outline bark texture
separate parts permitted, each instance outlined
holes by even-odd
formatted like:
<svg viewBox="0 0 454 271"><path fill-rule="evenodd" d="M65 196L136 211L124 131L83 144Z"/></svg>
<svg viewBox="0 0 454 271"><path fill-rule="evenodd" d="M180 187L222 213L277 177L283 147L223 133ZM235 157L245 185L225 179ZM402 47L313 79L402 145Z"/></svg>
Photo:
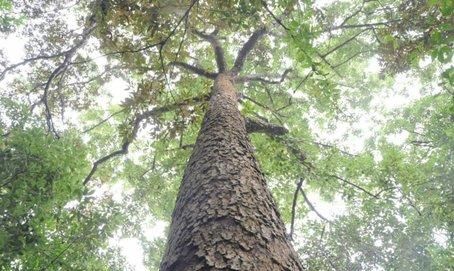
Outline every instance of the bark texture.
<svg viewBox="0 0 454 271"><path fill-rule="evenodd" d="M191 157L186 168L173 215L167 247L161 266L161 271L197 270L271 270L275 271L286 270L303 270L296 253L287 239L284 226L257 162L253 155L252 148L246 133L245 122L237 107L237 96L230 76L222 73L216 77L209 106Z"/></svg>

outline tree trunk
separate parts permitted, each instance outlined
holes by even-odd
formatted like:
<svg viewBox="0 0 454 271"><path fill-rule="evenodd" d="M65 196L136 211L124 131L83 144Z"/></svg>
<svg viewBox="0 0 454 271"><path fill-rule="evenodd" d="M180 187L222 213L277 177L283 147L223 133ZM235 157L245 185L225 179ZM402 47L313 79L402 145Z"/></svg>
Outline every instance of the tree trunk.
<svg viewBox="0 0 454 271"><path fill-rule="evenodd" d="M198 270L293 270L303 270L296 253L286 238L285 228L256 160L246 132L244 120L237 107L237 96L230 75L220 74L216 77L210 103L192 154L186 168L174 211L165 255L161 264L161 271Z"/></svg>

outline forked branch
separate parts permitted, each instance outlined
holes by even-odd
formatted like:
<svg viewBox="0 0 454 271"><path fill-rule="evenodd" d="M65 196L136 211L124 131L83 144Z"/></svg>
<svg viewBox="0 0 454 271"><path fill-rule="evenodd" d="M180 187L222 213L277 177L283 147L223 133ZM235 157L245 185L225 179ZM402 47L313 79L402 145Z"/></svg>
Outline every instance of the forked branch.
<svg viewBox="0 0 454 271"><path fill-rule="evenodd" d="M210 43L213 48L215 55L217 65L219 73L225 72L226 68L226 64L223 49L215 35L216 31L210 34L206 34L196 30L195 29L194 33L201 38L206 40Z"/></svg>

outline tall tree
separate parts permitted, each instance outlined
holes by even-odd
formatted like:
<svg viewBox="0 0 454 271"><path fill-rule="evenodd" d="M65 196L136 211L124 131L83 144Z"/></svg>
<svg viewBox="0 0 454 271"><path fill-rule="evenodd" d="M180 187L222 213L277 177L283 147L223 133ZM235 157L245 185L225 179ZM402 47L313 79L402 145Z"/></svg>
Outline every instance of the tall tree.
<svg viewBox="0 0 454 271"><path fill-rule="evenodd" d="M252 35L239 52L232 69L226 69L224 53L215 35L198 34L211 42L215 51L218 73L203 72L202 74L214 77L214 84L208 108L192 153L187 165L172 217L168 246L161 265L161 270L191 270L216 269L239 270L303 270L298 258L286 235L285 228L271 194L266 185L266 181L254 156L252 147L247 136L245 121L238 108L238 94L234 86L235 81L242 81L242 77L238 78L248 53L266 30L262 28ZM195 69L188 65L182 65L193 70Z"/></svg>
<svg viewBox="0 0 454 271"><path fill-rule="evenodd" d="M452 83L452 3L447 1L380 0L312 1L196 1L144 1L90 0L69 2L41 0L29 2L0 1L1 38L5 39L0 51L0 231L0 270L116 270L143 269L142 262L152 270L202 269L302 269L297 259L309 270L452 270L453 199L452 194ZM125 242L136 244L136 264L125 256ZM168 241L153 225L167 225L173 212ZM142 248L147 258L140 258Z"/></svg>

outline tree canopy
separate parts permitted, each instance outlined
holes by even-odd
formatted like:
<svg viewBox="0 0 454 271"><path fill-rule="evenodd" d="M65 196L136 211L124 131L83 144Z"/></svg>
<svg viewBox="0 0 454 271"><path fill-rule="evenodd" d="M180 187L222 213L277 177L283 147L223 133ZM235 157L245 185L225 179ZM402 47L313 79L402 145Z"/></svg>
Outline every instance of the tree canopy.
<svg viewBox="0 0 454 271"><path fill-rule="evenodd" d="M242 67L236 83L240 96L240 105L256 154L294 245L308 270L450 270L454 268L453 242L454 220L454 133L453 2L442 0L353 0L331 1L287 0L265 1L165 0L0 1L0 135L0 270L158 270L167 236L158 229L168 226L183 172L199 130L217 67ZM250 52L242 52L241 46L256 35L257 42ZM240 53L248 54L243 64L235 61ZM222 47L226 64L217 57ZM126 250L135 248L135 260Z"/></svg>

